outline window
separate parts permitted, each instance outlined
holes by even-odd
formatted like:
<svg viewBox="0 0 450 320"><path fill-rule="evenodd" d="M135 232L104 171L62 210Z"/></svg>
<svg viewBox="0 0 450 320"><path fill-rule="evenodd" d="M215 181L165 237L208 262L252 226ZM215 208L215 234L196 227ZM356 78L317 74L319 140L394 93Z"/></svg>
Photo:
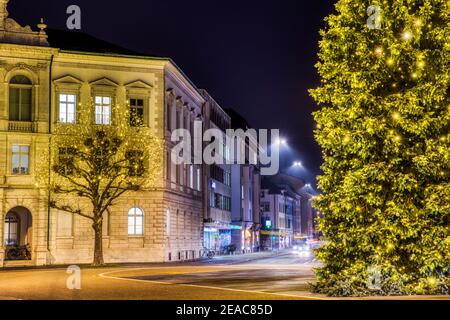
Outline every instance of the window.
<svg viewBox="0 0 450 320"><path fill-rule="evenodd" d="M211 189L210 196L210 206L211 208L215 208L216 202L215 196L215 192L212 190Z"/></svg>
<svg viewBox="0 0 450 320"><path fill-rule="evenodd" d="M219 182L224 183L224 174L225 176L224 170L216 165L211 165L210 170L210 172L211 178Z"/></svg>
<svg viewBox="0 0 450 320"><path fill-rule="evenodd" d="M12 78L10 82L9 97L9 121L24 121L28 122L32 120L32 83L27 77L19 75Z"/></svg>
<svg viewBox="0 0 450 320"><path fill-rule="evenodd" d="M225 158L226 163L229 163L231 159L230 150L230 146L225 142L224 146L225 152L224 150Z"/></svg>
<svg viewBox="0 0 450 320"><path fill-rule="evenodd" d="M225 171L224 176L224 184L230 187L231 185L231 172L227 171Z"/></svg>
<svg viewBox="0 0 450 320"><path fill-rule="evenodd" d="M197 190L200 191L201 191L201 169L199 168L197 168Z"/></svg>
<svg viewBox="0 0 450 320"><path fill-rule="evenodd" d="M59 169L60 173L64 176L72 175L74 170L74 156L76 153L76 149L71 147L62 147L60 148L59 149Z"/></svg>
<svg viewBox="0 0 450 320"><path fill-rule="evenodd" d="M168 103L166 105L166 130L170 131L171 129L171 105L172 104Z"/></svg>
<svg viewBox="0 0 450 320"><path fill-rule="evenodd" d="M128 161L129 171L129 176L132 177L142 177L145 171L144 160L144 156L142 151L130 151L126 153L126 157Z"/></svg>
<svg viewBox="0 0 450 320"><path fill-rule="evenodd" d="M59 122L62 123L75 123L76 103L76 95L72 94L59 94Z"/></svg>
<svg viewBox="0 0 450 320"><path fill-rule="evenodd" d="M103 125L107 125L111 124L111 118L112 98L109 96L96 96L95 99L95 108L96 116L95 123L98 124Z"/></svg>
<svg viewBox="0 0 450 320"><path fill-rule="evenodd" d="M263 212L270 212L270 203L268 202L263 202L262 204L261 202L261 207Z"/></svg>
<svg viewBox="0 0 450 320"><path fill-rule="evenodd" d="M192 189L194 189L194 169L193 165L190 165L189 168L189 187Z"/></svg>
<svg viewBox="0 0 450 320"><path fill-rule="evenodd" d="M187 186L188 186L188 172L187 167L189 165L183 164L182 167L183 173L182 178L183 180L182 185Z"/></svg>
<svg viewBox="0 0 450 320"><path fill-rule="evenodd" d="M169 180L170 180L171 176L170 177L171 160L171 156L170 152L166 152L166 166L165 164L166 170L166 179Z"/></svg>
<svg viewBox="0 0 450 320"><path fill-rule="evenodd" d="M139 127L144 125L144 101L143 99L131 98L130 101L130 126L135 127Z"/></svg>
<svg viewBox="0 0 450 320"><path fill-rule="evenodd" d="M176 179L176 183L179 184L180 184L180 179L181 181L180 174L180 165L175 165Z"/></svg>
<svg viewBox="0 0 450 320"><path fill-rule="evenodd" d="M220 194L215 193L217 194L214 194L214 206L211 206L221 210L231 212L231 198Z"/></svg>
<svg viewBox="0 0 450 320"><path fill-rule="evenodd" d="M128 215L128 234L131 235L143 235L143 231L144 213L140 208L134 207L129 210Z"/></svg>
<svg viewBox="0 0 450 320"><path fill-rule="evenodd" d="M4 242L5 246L14 246L19 244L19 220L18 216L14 213L8 213L5 219L4 232Z"/></svg>
<svg viewBox="0 0 450 320"><path fill-rule="evenodd" d="M12 148L12 173L16 175L28 175L29 173L29 154L30 148L29 146L17 145L13 145Z"/></svg>

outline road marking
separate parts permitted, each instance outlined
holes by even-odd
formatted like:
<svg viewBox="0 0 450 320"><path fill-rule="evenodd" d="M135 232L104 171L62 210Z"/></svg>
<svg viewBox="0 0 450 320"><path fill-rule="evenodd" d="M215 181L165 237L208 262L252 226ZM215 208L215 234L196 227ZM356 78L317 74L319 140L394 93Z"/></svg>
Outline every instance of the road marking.
<svg viewBox="0 0 450 320"><path fill-rule="evenodd" d="M19 298L8 296L0 296L0 300L5 301L21 300L24 300Z"/></svg>
<svg viewBox="0 0 450 320"><path fill-rule="evenodd" d="M139 282L159 284L166 285L174 285L207 289L220 290L226 291L241 292L257 294L270 295L289 297L305 299L316 300L329 300L325 298L297 295L290 294L275 293L260 291L250 290L236 289L219 287L188 284L164 282L160 281L148 280L134 279L111 276L107 275L110 274L122 272L126 272L151 269L158 269L156 268L138 268L134 269L128 269L115 271L105 272L97 275L102 278L118 280ZM188 272L184 274L189 274Z"/></svg>

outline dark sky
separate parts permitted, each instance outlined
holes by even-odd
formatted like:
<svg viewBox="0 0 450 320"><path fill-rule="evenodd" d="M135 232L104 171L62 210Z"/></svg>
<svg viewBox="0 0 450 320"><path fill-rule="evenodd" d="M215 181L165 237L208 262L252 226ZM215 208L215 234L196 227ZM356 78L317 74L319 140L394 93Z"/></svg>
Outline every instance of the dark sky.
<svg viewBox="0 0 450 320"><path fill-rule="evenodd" d="M35 25L42 16L50 28L65 29L67 16L65 8L74 3L82 8L82 31L133 50L159 56L170 57L175 61L198 87L207 89L223 108L235 108L256 128L279 129L289 142L289 150L284 152L284 162L289 164L294 160L301 160L307 169L299 174L311 182L320 171L321 157L320 149L315 142L312 133L314 125L311 114L316 108L306 89L317 86L318 80L314 67L316 60L319 29L324 25L323 18L333 11L333 0L306 1L292 0L255 1L251 0L190 0L134 0L122 1L100 0L41 0L37 1L23 0L10 0L9 8L10 16L23 24Z"/></svg>

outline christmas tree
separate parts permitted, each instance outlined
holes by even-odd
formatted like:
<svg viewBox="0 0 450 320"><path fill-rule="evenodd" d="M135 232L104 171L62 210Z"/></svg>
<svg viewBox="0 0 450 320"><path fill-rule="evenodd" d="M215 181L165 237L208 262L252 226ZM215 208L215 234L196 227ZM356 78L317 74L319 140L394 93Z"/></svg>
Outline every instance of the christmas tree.
<svg viewBox="0 0 450 320"><path fill-rule="evenodd" d="M326 18L326 28L321 31L321 37L318 70L321 77L321 85L310 92L321 108L314 115L317 123L316 138L323 150L324 159L323 174L318 180L322 193L314 203L323 215L319 222L326 243L316 254L324 265L316 270L317 283L312 286L315 291L335 296L434 294L450 294L450 67L450 0L387 0L383 1L341 0L336 5L337 12Z"/></svg>

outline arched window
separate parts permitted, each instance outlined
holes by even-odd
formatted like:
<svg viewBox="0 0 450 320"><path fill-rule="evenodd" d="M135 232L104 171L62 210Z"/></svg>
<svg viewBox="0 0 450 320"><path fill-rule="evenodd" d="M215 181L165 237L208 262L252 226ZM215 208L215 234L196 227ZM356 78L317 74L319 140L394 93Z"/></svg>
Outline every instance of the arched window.
<svg viewBox="0 0 450 320"><path fill-rule="evenodd" d="M143 231L144 213L142 209L135 207L134 207L129 210L128 215L128 234L131 235L143 235Z"/></svg>
<svg viewBox="0 0 450 320"><path fill-rule="evenodd" d="M26 121L28 122L32 120L32 82L25 76L21 75L17 75L12 78L10 82L9 95L9 121Z"/></svg>
<svg viewBox="0 0 450 320"><path fill-rule="evenodd" d="M4 232L4 242L5 246L15 246L19 244L19 219L16 213L8 213L5 219Z"/></svg>

